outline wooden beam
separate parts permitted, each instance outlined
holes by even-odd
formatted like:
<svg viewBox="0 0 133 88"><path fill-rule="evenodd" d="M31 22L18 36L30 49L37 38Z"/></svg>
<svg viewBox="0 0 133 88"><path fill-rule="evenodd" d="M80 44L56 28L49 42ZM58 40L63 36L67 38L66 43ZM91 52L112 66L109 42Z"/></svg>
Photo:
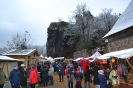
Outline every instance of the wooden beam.
<svg viewBox="0 0 133 88"><path fill-rule="evenodd" d="M3 69L5 64L5 60L2 67L2 71Z"/></svg>
<svg viewBox="0 0 133 88"><path fill-rule="evenodd" d="M126 60L132 69L133 69L133 67L128 60L128 57Z"/></svg>

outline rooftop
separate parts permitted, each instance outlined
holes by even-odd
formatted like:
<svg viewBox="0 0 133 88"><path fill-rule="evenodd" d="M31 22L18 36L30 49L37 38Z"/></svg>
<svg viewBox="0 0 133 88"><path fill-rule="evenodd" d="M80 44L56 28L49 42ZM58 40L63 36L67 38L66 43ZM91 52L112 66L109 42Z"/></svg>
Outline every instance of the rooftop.
<svg viewBox="0 0 133 88"><path fill-rule="evenodd" d="M120 17L117 21L113 27L104 37L105 38L119 32L124 30L128 28L133 26L133 0L132 0L130 4L128 6Z"/></svg>
<svg viewBox="0 0 133 88"><path fill-rule="evenodd" d="M6 55L28 55L36 50L37 49L24 49L20 50L16 49L12 49L7 51L1 54Z"/></svg>

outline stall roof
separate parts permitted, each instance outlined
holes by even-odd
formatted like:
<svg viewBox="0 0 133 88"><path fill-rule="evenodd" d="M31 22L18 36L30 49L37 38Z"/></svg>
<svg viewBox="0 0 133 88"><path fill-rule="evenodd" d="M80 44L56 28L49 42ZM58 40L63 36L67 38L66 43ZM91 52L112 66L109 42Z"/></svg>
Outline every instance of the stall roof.
<svg viewBox="0 0 133 88"><path fill-rule="evenodd" d="M58 58L54 58L54 60L63 59L65 58L63 57L56 57Z"/></svg>
<svg viewBox="0 0 133 88"><path fill-rule="evenodd" d="M93 55L87 58L84 59L89 59L90 62L93 62L97 60L97 57L101 56L103 54L100 54L97 50Z"/></svg>
<svg viewBox="0 0 133 88"><path fill-rule="evenodd" d="M96 58L100 59L108 59L112 57L117 57L118 58L125 59L133 56L133 48L129 48L131 49L127 49L113 52L107 53L99 57ZM105 57L107 58L102 58Z"/></svg>
<svg viewBox="0 0 133 88"><path fill-rule="evenodd" d="M51 57L46 57L45 56L46 60L53 61L55 60Z"/></svg>
<svg viewBox="0 0 133 88"><path fill-rule="evenodd" d="M2 54L5 55L28 55L37 50L35 49L18 49L20 50L16 49L10 49L12 50L8 50Z"/></svg>
<svg viewBox="0 0 133 88"><path fill-rule="evenodd" d="M0 61L22 61L17 59L16 59L8 57L9 56L0 56Z"/></svg>
<svg viewBox="0 0 133 88"><path fill-rule="evenodd" d="M113 27L104 37L107 37L113 34L117 33L126 29L132 26L133 26L133 0L131 2L123 13L117 21Z"/></svg>
<svg viewBox="0 0 133 88"><path fill-rule="evenodd" d="M84 58L80 57L74 60L72 61L78 61Z"/></svg>

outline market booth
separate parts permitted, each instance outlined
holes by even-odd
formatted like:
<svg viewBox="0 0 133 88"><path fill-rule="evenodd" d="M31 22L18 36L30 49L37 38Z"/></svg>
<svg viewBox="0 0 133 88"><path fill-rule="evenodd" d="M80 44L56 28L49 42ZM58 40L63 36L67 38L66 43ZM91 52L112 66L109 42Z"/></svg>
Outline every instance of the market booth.
<svg viewBox="0 0 133 88"><path fill-rule="evenodd" d="M127 72L124 72L124 74L128 77L127 82L128 80L128 83L124 83L126 82L122 79L121 78L120 88L133 88L133 76L130 77L130 75L133 75L133 48L128 49L122 50L121 50L113 52L107 53L101 56L97 57L99 59L110 59L111 65L111 67L116 66L117 66L117 69L120 76L122 77L123 73L122 69L122 65L125 65L127 68Z"/></svg>
<svg viewBox="0 0 133 88"><path fill-rule="evenodd" d="M11 88L11 85L8 79L9 79L10 71L14 68L14 64L18 64L16 63L21 62L23 61L17 59L11 58L7 56L0 56L0 68L2 68L4 73L5 73L6 77L6 80L3 88Z"/></svg>
<svg viewBox="0 0 133 88"><path fill-rule="evenodd" d="M14 65L15 64L19 62L23 62L22 61L17 59L11 58L7 56L0 56L0 68L2 68L7 78L9 78L10 71L13 69Z"/></svg>

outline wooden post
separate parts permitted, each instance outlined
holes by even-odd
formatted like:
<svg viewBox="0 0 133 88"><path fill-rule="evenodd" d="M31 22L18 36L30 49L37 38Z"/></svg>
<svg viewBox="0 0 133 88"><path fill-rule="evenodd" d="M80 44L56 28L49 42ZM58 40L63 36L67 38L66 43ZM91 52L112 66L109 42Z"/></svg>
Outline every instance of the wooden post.
<svg viewBox="0 0 133 88"><path fill-rule="evenodd" d="M5 64L5 60L2 67L2 71L3 69Z"/></svg>
<svg viewBox="0 0 133 88"><path fill-rule="evenodd" d="M132 69L133 69L133 67L128 60L128 57L126 60Z"/></svg>
<svg viewBox="0 0 133 88"><path fill-rule="evenodd" d="M9 76L9 71L8 66L8 62L6 62L7 70L8 78Z"/></svg>

